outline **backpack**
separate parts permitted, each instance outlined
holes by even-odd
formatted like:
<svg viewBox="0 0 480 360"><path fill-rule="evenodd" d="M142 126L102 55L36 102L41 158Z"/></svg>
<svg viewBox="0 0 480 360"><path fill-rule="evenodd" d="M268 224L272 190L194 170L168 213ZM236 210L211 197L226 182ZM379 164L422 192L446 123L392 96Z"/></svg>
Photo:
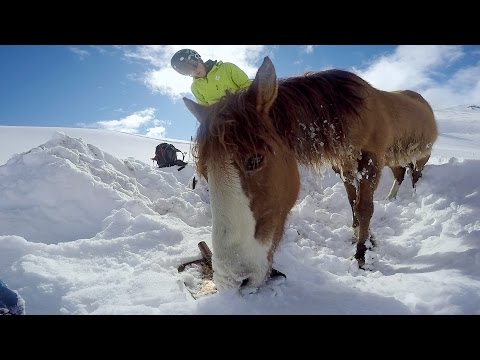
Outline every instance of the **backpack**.
<svg viewBox="0 0 480 360"><path fill-rule="evenodd" d="M179 171L183 169L187 164L187 163L183 161L185 155L173 145L168 143L162 143L157 145L155 151L155 157L150 159L156 161L159 168L170 167L175 165L180 166ZM177 152L180 152L182 155L182 160L177 159Z"/></svg>

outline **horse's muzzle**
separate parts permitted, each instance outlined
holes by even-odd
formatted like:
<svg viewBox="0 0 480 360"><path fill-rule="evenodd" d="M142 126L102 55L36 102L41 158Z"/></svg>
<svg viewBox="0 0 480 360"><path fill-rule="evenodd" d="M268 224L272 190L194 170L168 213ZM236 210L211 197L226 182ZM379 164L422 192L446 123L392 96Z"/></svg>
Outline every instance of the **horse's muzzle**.
<svg viewBox="0 0 480 360"><path fill-rule="evenodd" d="M281 276L285 278L286 280L286 275L280 271L276 270L277 269L272 268L267 280L270 279L276 278ZM243 279L241 283L240 288L243 288L248 285L249 281L249 280L248 276L247 278Z"/></svg>
<svg viewBox="0 0 480 360"><path fill-rule="evenodd" d="M245 278L241 283L240 288L242 288L246 286L248 284L249 278Z"/></svg>

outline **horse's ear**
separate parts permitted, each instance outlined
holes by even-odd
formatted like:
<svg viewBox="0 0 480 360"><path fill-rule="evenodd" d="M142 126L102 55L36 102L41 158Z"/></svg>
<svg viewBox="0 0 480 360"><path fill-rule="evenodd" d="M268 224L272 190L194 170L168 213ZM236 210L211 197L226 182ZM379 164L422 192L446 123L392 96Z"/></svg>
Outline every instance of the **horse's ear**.
<svg viewBox="0 0 480 360"><path fill-rule="evenodd" d="M277 77L276 76L275 69L272 62L268 56L264 58L264 60L258 71L254 80L250 87L250 91L252 91L255 98L257 111L261 113L268 113L276 98L277 97L278 89Z"/></svg>
<svg viewBox="0 0 480 360"><path fill-rule="evenodd" d="M185 97L183 97L183 99L184 103L187 108L197 119L200 123L202 123L206 117L206 111L205 107Z"/></svg>

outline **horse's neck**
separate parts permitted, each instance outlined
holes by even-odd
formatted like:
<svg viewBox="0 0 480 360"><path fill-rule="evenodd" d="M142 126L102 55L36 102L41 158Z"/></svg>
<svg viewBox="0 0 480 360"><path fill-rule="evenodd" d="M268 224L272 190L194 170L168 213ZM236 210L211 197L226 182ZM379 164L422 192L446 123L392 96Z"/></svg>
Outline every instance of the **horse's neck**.
<svg viewBox="0 0 480 360"><path fill-rule="evenodd" d="M324 147L332 142L336 136L335 135L338 131L338 124L333 124L330 119L327 112L322 110L323 104L307 104L304 99L301 104L292 102L292 106L277 106L274 103L274 108L272 112L274 115L274 121L279 134L286 142L300 157L307 151L314 151L320 153L324 152Z"/></svg>

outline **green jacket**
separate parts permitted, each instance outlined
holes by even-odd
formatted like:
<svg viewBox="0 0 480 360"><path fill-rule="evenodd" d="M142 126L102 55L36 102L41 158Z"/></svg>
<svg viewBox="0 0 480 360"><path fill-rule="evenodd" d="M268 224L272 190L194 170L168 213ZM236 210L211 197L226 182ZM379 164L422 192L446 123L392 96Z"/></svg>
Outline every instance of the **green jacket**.
<svg viewBox="0 0 480 360"><path fill-rule="evenodd" d="M204 78L198 78L194 79L190 89L200 105L210 105L216 102L225 95L226 91L235 92L240 89L247 88L252 82L244 72L239 67L232 63L218 61L211 69Z"/></svg>

